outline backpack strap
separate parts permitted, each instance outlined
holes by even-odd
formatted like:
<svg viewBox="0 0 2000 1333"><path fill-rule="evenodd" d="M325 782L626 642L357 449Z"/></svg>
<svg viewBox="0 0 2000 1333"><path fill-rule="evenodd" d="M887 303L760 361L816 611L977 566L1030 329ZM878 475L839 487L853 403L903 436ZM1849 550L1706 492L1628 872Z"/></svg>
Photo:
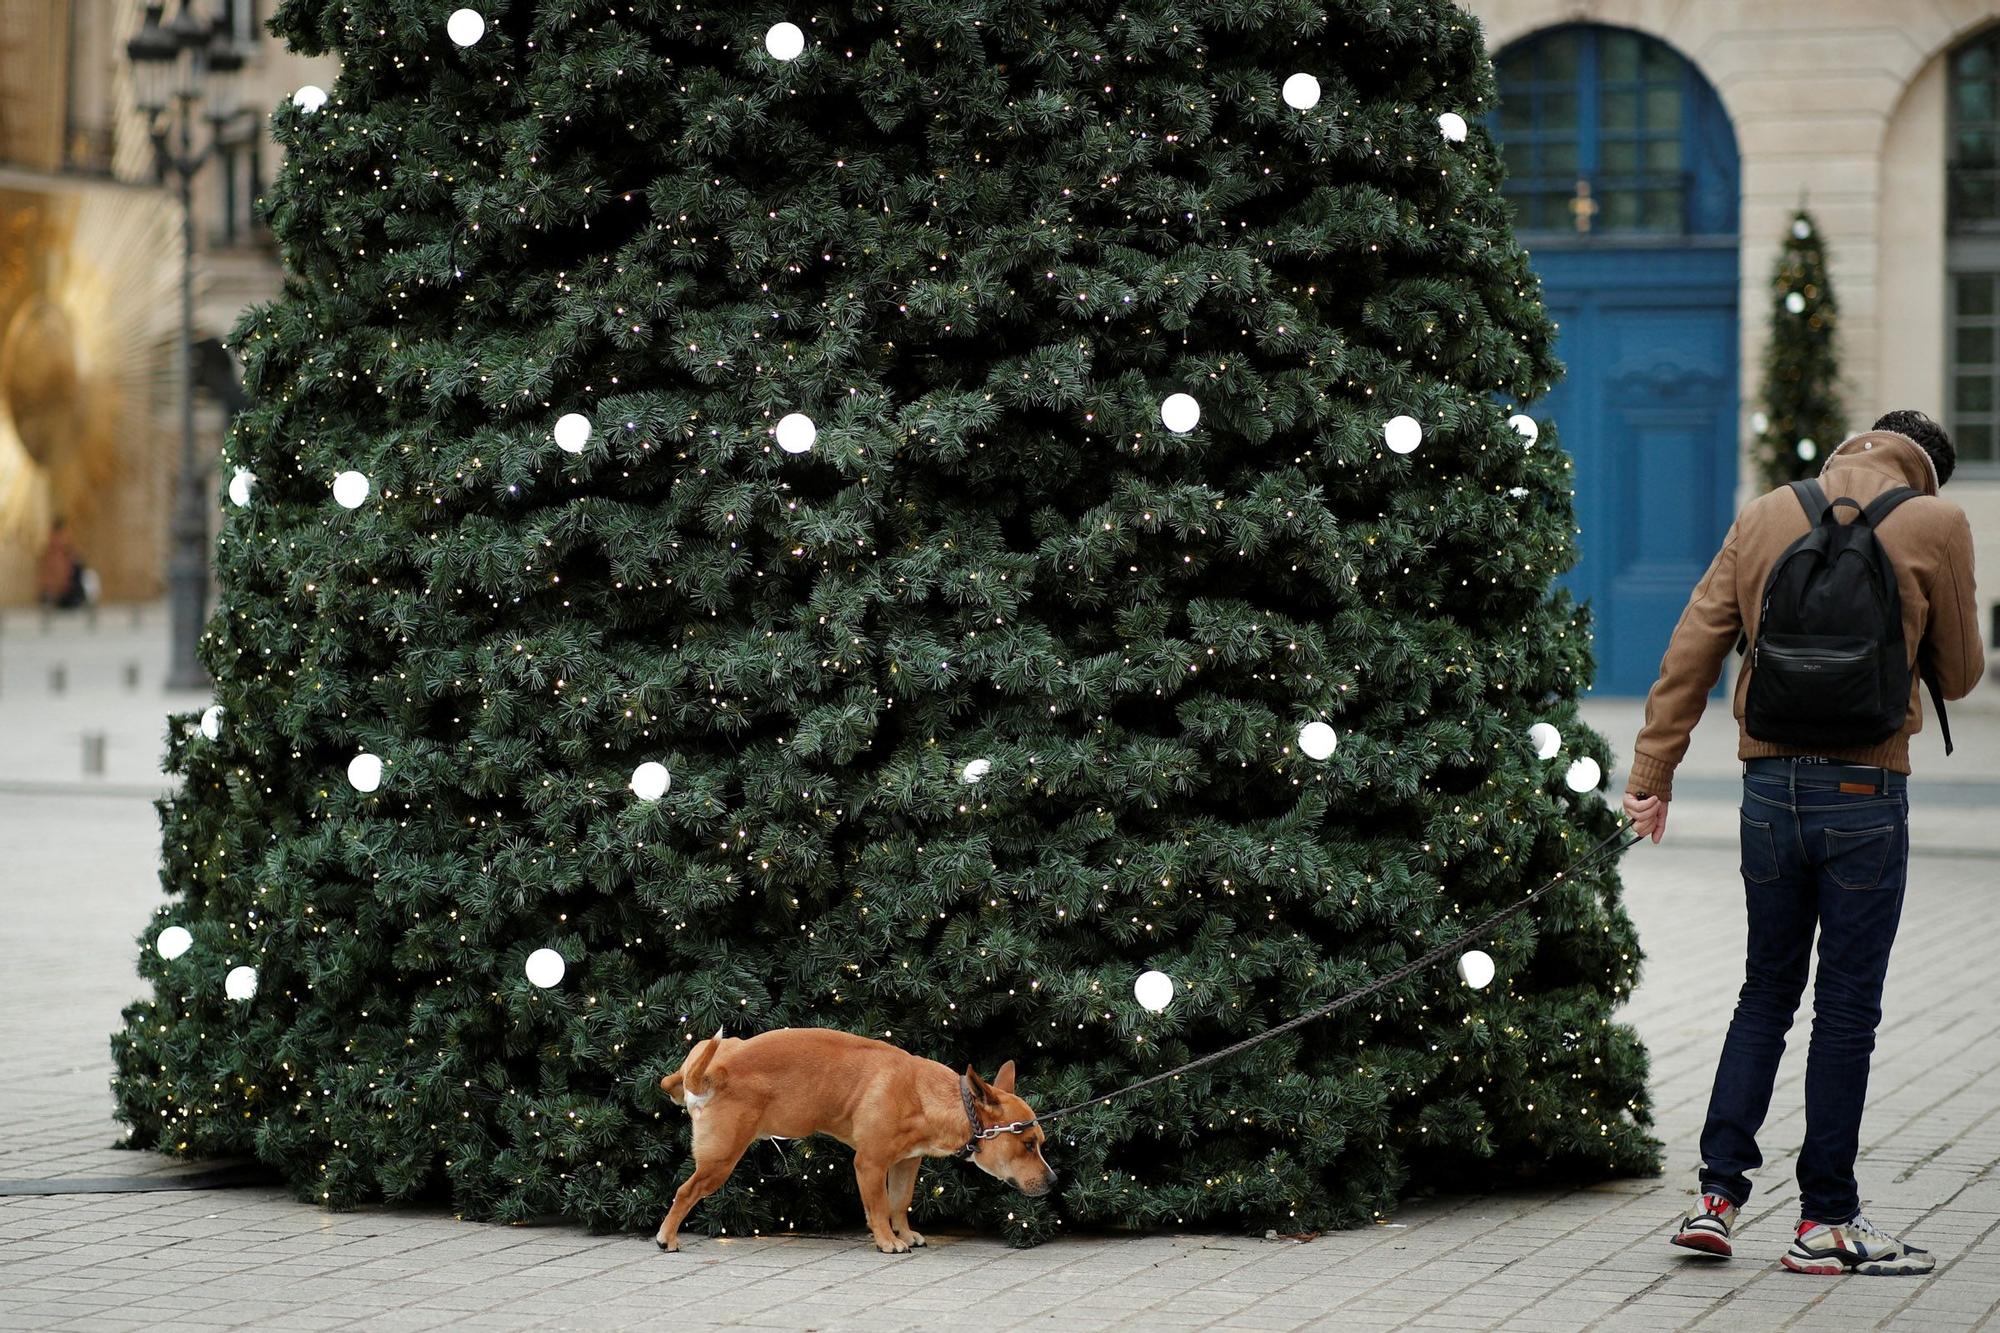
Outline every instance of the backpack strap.
<svg viewBox="0 0 2000 1333"><path fill-rule="evenodd" d="M1811 526L1816 527L1821 524L1830 506L1825 490L1816 479L1806 479L1788 483L1804 510Z"/></svg>
<svg viewBox="0 0 2000 1333"><path fill-rule="evenodd" d="M1954 752L1944 700L1930 663L1930 653L1920 646L1918 657L1918 671L1926 686L1936 715L1947 758Z"/></svg>
<svg viewBox="0 0 2000 1333"><path fill-rule="evenodd" d="M1909 486L1901 486L1884 493L1864 508L1863 515L1871 528L1878 528L1881 522L1896 508L1905 501L1916 497L1921 493Z"/></svg>

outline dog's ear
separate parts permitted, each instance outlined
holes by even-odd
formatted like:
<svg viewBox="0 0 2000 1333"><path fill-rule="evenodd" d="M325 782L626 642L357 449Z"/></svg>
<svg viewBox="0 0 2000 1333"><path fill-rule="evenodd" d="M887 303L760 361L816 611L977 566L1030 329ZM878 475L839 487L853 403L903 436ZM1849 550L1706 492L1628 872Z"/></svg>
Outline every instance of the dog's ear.
<svg viewBox="0 0 2000 1333"><path fill-rule="evenodd" d="M988 1106L997 1106L997 1099L993 1087L983 1080L972 1065L968 1064L963 1074L970 1085L976 1102Z"/></svg>
<svg viewBox="0 0 2000 1333"><path fill-rule="evenodd" d="M992 1083L993 1087L1004 1093L1011 1094L1015 1091L1016 1071L1014 1062L1010 1060L1002 1065Z"/></svg>
<svg viewBox="0 0 2000 1333"><path fill-rule="evenodd" d="M660 1084L661 1090L671 1095L678 1091L682 1084L683 1079L679 1071L661 1078Z"/></svg>

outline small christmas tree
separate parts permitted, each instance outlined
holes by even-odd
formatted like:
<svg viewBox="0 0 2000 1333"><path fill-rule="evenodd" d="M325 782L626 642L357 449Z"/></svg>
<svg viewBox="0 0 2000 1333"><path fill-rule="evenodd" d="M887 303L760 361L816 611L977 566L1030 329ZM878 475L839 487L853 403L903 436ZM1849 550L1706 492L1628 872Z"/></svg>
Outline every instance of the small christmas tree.
<svg viewBox="0 0 2000 1333"><path fill-rule="evenodd" d="M116 1037L119 1108L138 1144L191 1155L253 1152L318 1203L445 1196L462 1215L652 1229L686 1168L687 1118L655 1086L708 1034L816 1024L882 1037L956 1067L1019 1060L1022 1093L1047 1110L1232 1043L1395 968L1567 868L1616 825L1597 788L1608 751L1575 710L1592 672L1587 615L1549 582L1575 560L1570 460L1522 414L1558 373L1537 282L1512 234L1483 117L1494 87L1478 24L1443 0L897 1L821 7L692 0L497 0L473 15L437 0L284 0L273 27L301 50L342 55L338 86L277 113L288 154L271 213L291 278L238 332L255 398L229 446L238 477L217 555L221 603L203 647L222 711L171 730L162 909L141 942L151 991ZM926 1169L920 1215L1029 1241L1070 1224L1308 1229L1368 1221L1414 1180L1653 1167L1643 1047L1614 1017L1641 959L1612 867L1594 867L1485 940L1498 976L1478 990L1440 969L1230 1061L1053 1125L1060 1193L1028 1200L951 1163ZM734 1231L856 1224L847 1153L810 1140L781 1157L761 1147L691 1221ZM1135 1002L1135 978L1157 968L1176 989L1161 1013Z"/></svg>
<svg viewBox="0 0 2000 1333"><path fill-rule="evenodd" d="M1811 216L1803 208L1795 214L1772 274L1773 306L1770 337L1765 350L1762 404L1751 420L1756 436L1754 452L1759 475L1766 489L1819 474L1821 453L1836 446L1845 435L1845 415L1838 387L1838 363L1835 345L1839 310L1827 271L1825 249Z"/></svg>

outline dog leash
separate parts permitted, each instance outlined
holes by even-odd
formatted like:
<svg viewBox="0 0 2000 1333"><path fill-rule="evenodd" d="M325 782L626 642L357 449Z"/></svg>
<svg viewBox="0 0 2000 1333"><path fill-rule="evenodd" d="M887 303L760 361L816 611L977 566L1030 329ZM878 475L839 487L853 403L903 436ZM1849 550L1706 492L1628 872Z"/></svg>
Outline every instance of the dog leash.
<svg viewBox="0 0 2000 1333"><path fill-rule="evenodd" d="M1482 939L1567 880L1616 857L1643 838L1624 839L1632 823L1622 819L1616 829L1574 864L1511 905L1496 912L1460 934L1364 986L1299 1015L1271 1029L1115 1091L1045 1113L1029 1120L982 1128L974 1117L975 1134L963 1152L968 1157L983 1140L1005 1133L1021 1133L1034 1126L1161 1084L1196 1069L1212 1065L1354 1004L1435 964L1451 953L1462 951L1469 942Z"/></svg>

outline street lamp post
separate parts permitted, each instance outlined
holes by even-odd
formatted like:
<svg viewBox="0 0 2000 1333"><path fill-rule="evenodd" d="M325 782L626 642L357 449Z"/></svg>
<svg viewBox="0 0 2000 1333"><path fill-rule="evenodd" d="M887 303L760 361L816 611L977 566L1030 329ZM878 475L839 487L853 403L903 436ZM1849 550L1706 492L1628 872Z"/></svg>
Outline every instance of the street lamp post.
<svg viewBox="0 0 2000 1333"><path fill-rule="evenodd" d="M242 54L231 44L224 19L204 20L195 0L182 0L172 20L163 22L164 3L148 3L142 28L127 44L138 109L146 117L159 179L176 181L182 214L181 332L175 346L175 371L181 394L181 464L170 531L171 547L168 570L172 641L166 684L169 689L205 688L210 681L196 651L206 616L208 577L207 545L209 499L204 468L196 450L192 356L195 227L191 184L237 117ZM198 151L195 146L195 120L206 119L210 133Z"/></svg>

